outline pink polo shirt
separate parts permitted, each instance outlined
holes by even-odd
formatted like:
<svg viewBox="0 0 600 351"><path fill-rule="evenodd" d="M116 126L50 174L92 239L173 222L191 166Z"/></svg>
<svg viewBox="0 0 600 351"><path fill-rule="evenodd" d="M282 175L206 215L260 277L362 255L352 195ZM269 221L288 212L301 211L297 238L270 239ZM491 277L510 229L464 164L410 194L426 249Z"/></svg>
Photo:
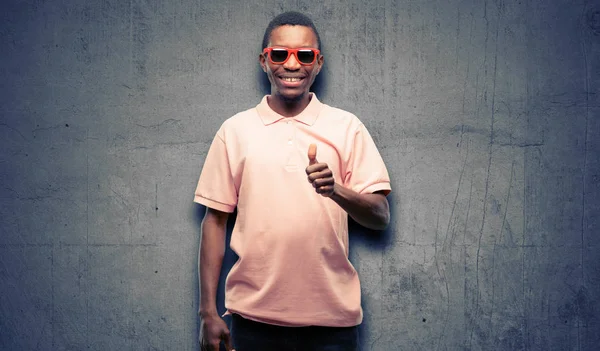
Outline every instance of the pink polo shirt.
<svg viewBox="0 0 600 351"><path fill-rule="evenodd" d="M362 322L361 294L358 274L348 259L348 233L347 214L335 201L317 194L307 179L308 148L311 143L317 144L317 161L327 163L337 183L360 193L383 191L387 195L391 190L388 172L374 142L364 125L351 113L323 104L311 92L311 101L302 113L294 117L285 118L270 109L266 95L256 107L237 114L224 122L216 134L206 158L193 201L214 209L231 213L237 205L238 212L230 243L231 248L239 257L226 278L225 305L229 313L237 313L248 319L283 326L355 326Z"/></svg>

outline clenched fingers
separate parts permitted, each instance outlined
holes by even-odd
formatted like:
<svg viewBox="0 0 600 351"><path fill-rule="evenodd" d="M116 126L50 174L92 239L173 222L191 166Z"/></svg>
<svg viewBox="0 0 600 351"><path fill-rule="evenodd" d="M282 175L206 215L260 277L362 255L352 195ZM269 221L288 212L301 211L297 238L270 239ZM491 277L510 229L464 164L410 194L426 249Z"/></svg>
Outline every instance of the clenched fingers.
<svg viewBox="0 0 600 351"><path fill-rule="evenodd" d="M329 168L327 163L314 163L316 164L309 165L306 169L306 173L309 174L322 171Z"/></svg>
<svg viewBox="0 0 600 351"><path fill-rule="evenodd" d="M324 168L320 170L310 172L307 170L308 179L311 183L316 180L318 179L325 178L332 178L333 176L332 171L327 167Z"/></svg>

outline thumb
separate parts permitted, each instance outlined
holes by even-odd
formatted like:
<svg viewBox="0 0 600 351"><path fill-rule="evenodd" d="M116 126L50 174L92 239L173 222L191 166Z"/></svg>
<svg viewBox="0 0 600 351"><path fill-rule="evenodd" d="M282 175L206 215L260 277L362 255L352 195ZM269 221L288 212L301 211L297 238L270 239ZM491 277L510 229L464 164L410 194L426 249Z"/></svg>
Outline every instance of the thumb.
<svg viewBox="0 0 600 351"><path fill-rule="evenodd" d="M317 151L317 147L316 144L310 144L309 147L308 151L309 165L312 165L317 163L316 156Z"/></svg>

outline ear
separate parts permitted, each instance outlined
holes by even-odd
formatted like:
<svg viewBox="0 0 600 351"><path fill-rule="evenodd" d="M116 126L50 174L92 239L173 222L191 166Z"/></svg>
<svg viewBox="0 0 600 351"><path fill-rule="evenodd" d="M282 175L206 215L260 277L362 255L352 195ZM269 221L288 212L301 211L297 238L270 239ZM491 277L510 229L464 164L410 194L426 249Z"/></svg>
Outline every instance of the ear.
<svg viewBox="0 0 600 351"><path fill-rule="evenodd" d="M259 62L262 68L262 69L265 73L267 72L266 65L266 60L264 56L264 54L260 54L259 57Z"/></svg>
<svg viewBox="0 0 600 351"><path fill-rule="evenodd" d="M319 55L319 58L318 56L316 64L317 66L317 75L320 72L322 67L324 63L324 57L323 55Z"/></svg>

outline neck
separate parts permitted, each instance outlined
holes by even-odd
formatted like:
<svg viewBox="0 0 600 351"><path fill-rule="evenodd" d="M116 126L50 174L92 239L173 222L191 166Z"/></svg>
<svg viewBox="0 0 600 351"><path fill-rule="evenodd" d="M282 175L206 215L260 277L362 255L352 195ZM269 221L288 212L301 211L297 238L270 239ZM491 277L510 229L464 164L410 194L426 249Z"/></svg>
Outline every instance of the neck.
<svg viewBox="0 0 600 351"><path fill-rule="evenodd" d="M286 100L281 97L276 95L272 95L268 97L267 102L270 108L277 113L285 117L292 117L296 116L302 112L309 104L311 99L309 94L307 94L296 100Z"/></svg>

